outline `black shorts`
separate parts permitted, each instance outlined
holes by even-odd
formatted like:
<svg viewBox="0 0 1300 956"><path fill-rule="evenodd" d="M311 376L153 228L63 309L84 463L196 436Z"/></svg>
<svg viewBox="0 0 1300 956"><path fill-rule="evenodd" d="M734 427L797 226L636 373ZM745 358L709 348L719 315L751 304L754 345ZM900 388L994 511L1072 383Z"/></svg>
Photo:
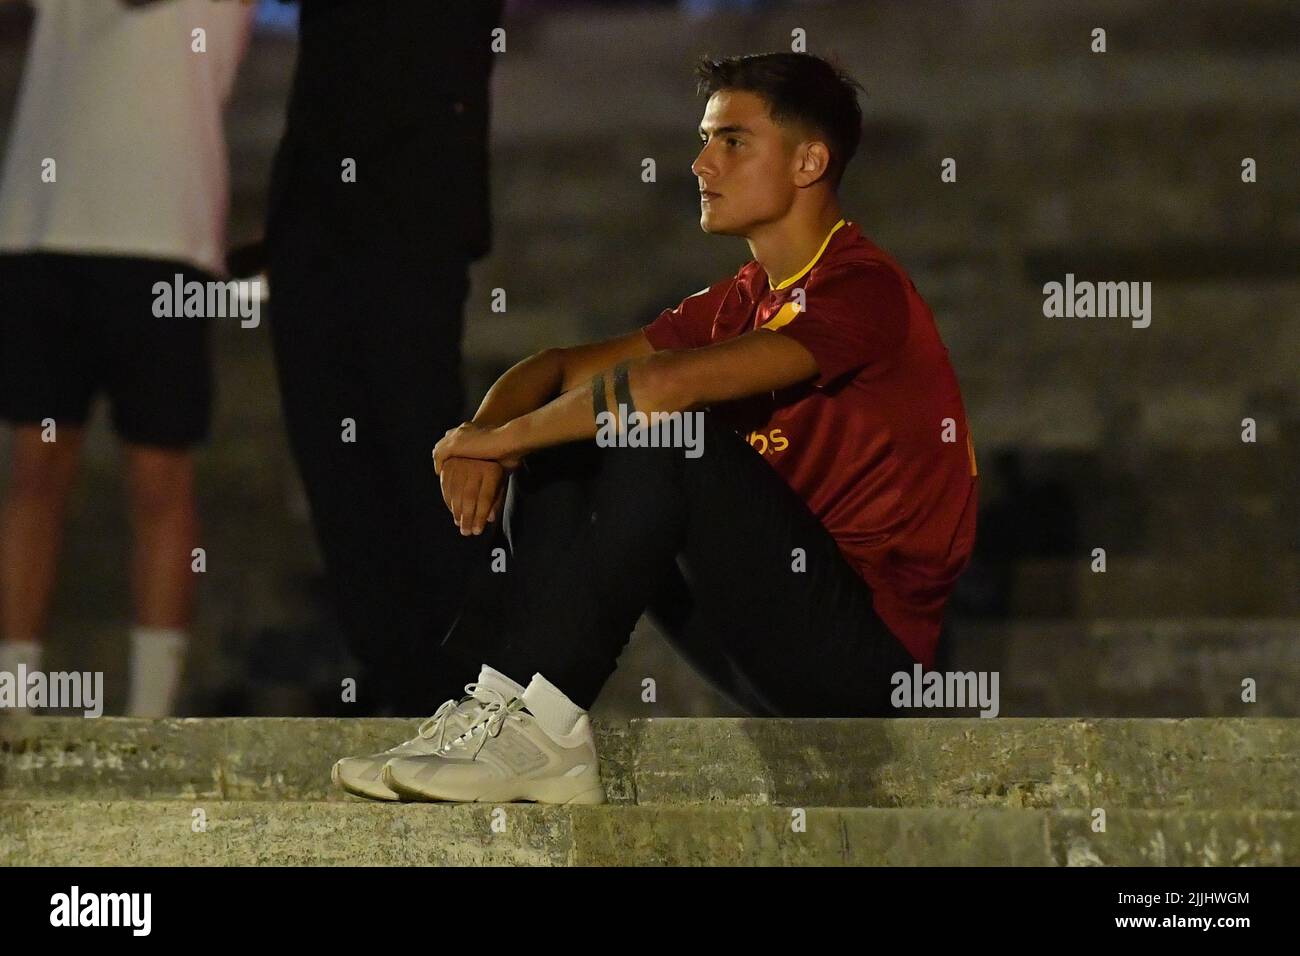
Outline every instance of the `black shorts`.
<svg viewBox="0 0 1300 956"><path fill-rule="evenodd" d="M39 424L50 418L57 424L85 425L94 396L102 390L111 402L113 428L124 441L152 446L184 447L205 441L209 432L213 391L210 348L211 318L154 316L154 283L164 281L171 287L178 272L187 280L207 282L214 277L191 266L174 262L128 257L35 253L0 255L0 417L16 425Z"/></svg>

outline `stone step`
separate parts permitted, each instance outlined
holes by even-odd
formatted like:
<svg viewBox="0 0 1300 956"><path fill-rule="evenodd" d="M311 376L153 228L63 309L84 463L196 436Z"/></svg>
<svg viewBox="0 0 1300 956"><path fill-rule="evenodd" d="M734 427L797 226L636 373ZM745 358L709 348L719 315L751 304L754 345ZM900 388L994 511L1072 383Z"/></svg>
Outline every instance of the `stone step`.
<svg viewBox="0 0 1300 956"><path fill-rule="evenodd" d="M1191 619L995 620L970 617L971 609L965 606L950 615L948 636L935 665L945 671L995 671L999 673L999 717L1182 718L1246 717L1298 718L1300 709L1300 620L1221 618ZM664 716L717 717L744 716L746 712L724 697L681 658L648 617L643 619L592 709L598 717L621 719ZM642 700L645 677L655 677L658 701L650 705ZM1242 701L1242 681L1249 676L1256 682L1255 702ZM931 713L925 716L971 716L971 710ZM288 710L266 710L262 713L294 713Z"/></svg>
<svg viewBox="0 0 1300 956"><path fill-rule="evenodd" d="M994 124L1009 115L1051 116L1065 110L1096 110L1099 103L1118 109L1158 109L1172 113L1207 104L1247 104L1259 110L1296 102L1291 57L1278 37L1258 45L1207 42L1265 23L1248 35L1264 37L1295 22L1295 14L1280 17L1191 17L1186 30L1196 36L1182 43L1164 38L1169 17L1159 13L1159 27L1127 23L1132 4L1085 4L1067 14L1059 6L1025 1L1013 12L999 5L996 16L984 9L966 16L948 4L931 4L930 16L901 15L887 5L865 5L849 14L837 3L764 16L737 15L709 18L707 34L713 48L787 49L793 26L806 30L809 52L834 55L867 86L866 109L902 112L936 124L978 118ZM636 102L636 121L641 127L677 128L683 105L693 105L691 67L699 48L700 21L675 10L608 11L597 17L579 9L546 17L528 44L514 46L494 81L494 122L498 139L534 135L559 125L576 135L609 136L602 120L611 103ZM1088 52L1091 28L1103 24L1108 28L1110 50L1103 56ZM537 110L539 91L563 91L566 110Z"/></svg>
<svg viewBox="0 0 1300 956"><path fill-rule="evenodd" d="M1077 239L1071 220L1104 230L1091 238L1134 235L1099 217L1097 204L1122 215L1121 224L1147 226L1136 235L1193 239L1249 238L1252 223L1265 233L1295 236L1295 222L1266 214L1268 199L1294 195L1295 185L1261 180L1243 192L1240 159L1251 155L1260 171L1278 166L1300 141L1292 102L1263 110L1245 110L1240 103L1193 107L1172 114L1159 108L1133 107L1118 111L1094 104L1084 110L999 117L995 133L986 118L930 123L917 114L865 114L863 136L873 177L852 167L845 181L852 193L869 197L871 209L889 220L903 216L935 228L945 212L959 217L962 229L978 229L987 217L1022 223L1033 241ZM692 129L704 104L682 98L674 125L664 128L640 124L640 117L627 116L619 137L593 161L588 140L563 126L551 126L523 139L498 143L493 153L493 196L514 227L562 233L577 226L616 228L653 235L655 223L644 218L665 215L664 207L689 208L698 186L690 167L701 146ZM940 158L955 158L960 192L940 178ZM1205 149L1192 157L1168 144L1194 138ZM1020 205L997 202L1013 184L1025 192ZM1168 211L1169 221L1147 222L1141 213ZM645 159L654 159L654 180L642 178ZM599 107L613 119L619 101L608 100ZM1186 203L1188 191L1194 190L1202 203ZM1226 218L1213 218L1210 212L1232 209ZM890 189L880 188L879 174L887 175Z"/></svg>
<svg viewBox="0 0 1300 956"><path fill-rule="evenodd" d="M1300 557L1288 554L1276 555L1203 552L1199 554L1163 556L1107 553L1107 571L1092 572L1088 542L1079 558L1022 559L1011 566L1009 615L1017 618L1122 619L1282 618L1300 615L1300 592L1294 585L1300 578Z"/></svg>
<svg viewBox="0 0 1300 956"><path fill-rule="evenodd" d="M1130 720L910 718L878 720L710 718L666 718L597 723L597 743L608 796L612 802L656 806L709 804L848 807L1237 809L1300 810L1300 721L1281 719ZM255 801L342 801L347 797L330 782L330 768L337 756L378 752L414 734L414 723L398 719L240 718L159 720L36 717L12 720L0 729L0 799L44 799Z"/></svg>
<svg viewBox="0 0 1300 956"><path fill-rule="evenodd" d="M1111 810L1105 814L1105 832L1093 832L1095 816L1087 810L801 808L707 806L662 808L627 806L583 807L400 804L70 800L0 802L0 866L185 865L1023 865L1294 865L1300 861L1300 813L1238 810L1188 811Z"/></svg>
<svg viewBox="0 0 1300 956"><path fill-rule="evenodd" d="M1110 620L970 623L952 625L950 649L941 669L999 671L1001 716L1014 717L1075 713L1097 718L1217 717L1300 718L1300 621L1290 619ZM1242 701L1243 679L1255 680L1255 702Z"/></svg>

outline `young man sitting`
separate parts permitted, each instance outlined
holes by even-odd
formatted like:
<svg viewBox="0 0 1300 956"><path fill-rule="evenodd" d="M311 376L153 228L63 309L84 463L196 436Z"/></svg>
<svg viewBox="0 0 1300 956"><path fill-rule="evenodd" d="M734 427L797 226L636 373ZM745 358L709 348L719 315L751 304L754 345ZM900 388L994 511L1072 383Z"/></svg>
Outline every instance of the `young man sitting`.
<svg viewBox="0 0 1300 956"><path fill-rule="evenodd" d="M501 525L499 569L483 570L439 653L480 678L443 704L415 738L385 753L338 761L333 779L351 792L378 799L600 803L605 799L587 713L644 611L690 663L740 706L757 716L888 716L892 673L933 662L945 603L972 550L977 498L976 465L958 384L928 308L903 270L842 214L836 193L860 139L861 117L853 80L821 59L807 54L781 53L702 61L697 71L708 99L700 131L703 149L692 165L701 192L701 227L710 234L745 237L754 258L735 274L682 301L642 329L604 342L538 353L512 368L490 389L474 419L448 432L433 451L444 498L463 535ZM643 413L698 415L697 447L630 447ZM532 674L526 689L510 678Z"/></svg>

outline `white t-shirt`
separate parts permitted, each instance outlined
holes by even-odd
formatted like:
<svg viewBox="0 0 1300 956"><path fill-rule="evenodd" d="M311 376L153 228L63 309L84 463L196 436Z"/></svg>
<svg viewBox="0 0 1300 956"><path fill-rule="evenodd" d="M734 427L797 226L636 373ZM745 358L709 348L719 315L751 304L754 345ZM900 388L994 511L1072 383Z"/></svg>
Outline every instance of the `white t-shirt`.
<svg viewBox="0 0 1300 956"><path fill-rule="evenodd" d="M225 274L225 231L228 208L228 162L221 115L248 39L255 5L237 0L163 0L134 9L118 0L33 0L36 18L0 185L0 250L12 252L42 250L183 260L219 275ZM206 52L195 52L193 31L202 28Z"/></svg>

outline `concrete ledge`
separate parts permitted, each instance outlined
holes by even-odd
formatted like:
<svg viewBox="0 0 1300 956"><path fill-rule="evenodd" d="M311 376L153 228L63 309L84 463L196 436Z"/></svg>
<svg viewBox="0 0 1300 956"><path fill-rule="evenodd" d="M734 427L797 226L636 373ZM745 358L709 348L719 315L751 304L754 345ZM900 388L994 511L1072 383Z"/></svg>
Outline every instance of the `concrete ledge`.
<svg viewBox="0 0 1300 956"><path fill-rule="evenodd" d="M1296 865L1300 860L1300 814L1293 811L1240 811L1224 810L1190 811L1117 810L1107 812L1105 833L1092 832L1093 814L1079 810L1050 813L1051 852L1056 866L1193 866Z"/></svg>
<svg viewBox="0 0 1300 956"><path fill-rule="evenodd" d="M797 811L783 808L610 806L590 808L470 805L152 801L13 801L0 803L0 865L823 865L1293 865L1300 861L1300 814L1288 812L1214 811L1115 811L1107 815L1107 833L1091 833L1089 815L1083 811L807 808L802 833L793 829ZM196 830L200 812L205 830Z"/></svg>
<svg viewBox="0 0 1300 956"><path fill-rule="evenodd" d="M1300 620L1293 618L1255 619L1203 618L1183 620L1012 621L996 623L966 623L954 628L949 652L950 670L999 670L1002 716L1084 713L1094 718L1133 717L1300 717ZM1222 587L1223 575L1208 569L1198 585L1168 561L1169 575L1155 575L1153 564L1106 584L1090 583L1098 603L1106 598L1097 588L1133 587L1133 602L1139 600L1142 587L1169 600L1175 577L1189 591L1196 586L1206 596L1210 580ZM1273 568L1274 587L1300 578L1300 563L1293 568ZM1253 677L1258 683L1258 701L1250 704L1241 701L1242 678ZM1070 588L1042 577L1036 588L1044 593L1063 594ZM1051 571L1049 564L1025 565L1021 571Z"/></svg>
<svg viewBox="0 0 1300 956"><path fill-rule="evenodd" d="M716 804L855 807L1239 809L1300 811L1300 719L1050 719L1046 718L841 720L673 719L597 724L602 773L611 802L649 806ZM340 801L346 797L331 784L328 771L337 756L380 751L414 734L416 721L374 719L228 718L148 721L123 718L27 718L0 724L0 799Z"/></svg>

